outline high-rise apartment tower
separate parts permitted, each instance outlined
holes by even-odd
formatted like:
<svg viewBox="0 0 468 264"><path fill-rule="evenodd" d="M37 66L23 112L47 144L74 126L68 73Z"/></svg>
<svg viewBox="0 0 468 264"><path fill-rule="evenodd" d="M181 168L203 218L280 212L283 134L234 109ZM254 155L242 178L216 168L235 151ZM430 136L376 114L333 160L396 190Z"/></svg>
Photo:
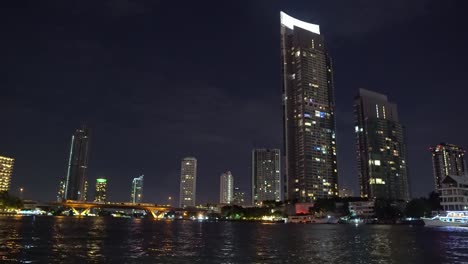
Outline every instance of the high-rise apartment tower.
<svg viewBox="0 0 468 264"><path fill-rule="evenodd" d="M464 157L465 151L464 149L458 146L451 144L444 143L440 143L430 149L432 153L433 167L435 190L437 191L441 187L441 183L443 179L447 176L466 176L466 162Z"/></svg>
<svg viewBox="0 0 468 264"><path fill-rule="evenodd" d="M285 167L285 187L286 198L291 201L312 201L318 198L329 198L338 196L338 188L337 184L338 174L337 168L334 93L332 63L325 46L324 39L320 32L319 25L309 23L299 20L281 12L281 42L282 60L284 143Z"/></svg>
<svg viewBox="0 0 468 264"><path fill-rule="evenodd" d="M196 204L196 188L197 166L197 162L196 158L192 157L186 157L181 162L181 172L180 189L179 204L181 208L190 207L194 207Z"/></svg>
<svg viewBox="0 0 468 264"><path fill-rule="evenodd" d="M354 109L356 141L357 149L358 175L360 186L360 196L366 198L383 198L393 200L409 200L408 175L406 149L404 130L403 126L399 122L396 104L389 102L386 95L381 94L363 89L359 89L359 94L355 99Z"/></svg>

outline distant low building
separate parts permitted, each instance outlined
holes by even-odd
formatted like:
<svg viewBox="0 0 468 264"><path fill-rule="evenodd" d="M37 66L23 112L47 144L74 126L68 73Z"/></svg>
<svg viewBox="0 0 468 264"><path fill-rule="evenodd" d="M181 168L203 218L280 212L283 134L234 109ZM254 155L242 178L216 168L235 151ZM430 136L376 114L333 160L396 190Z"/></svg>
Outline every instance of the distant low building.
<svg viewBox="0 0 468 264"><path fill-rule="evenodd" d="M350 197L354 197L354 191L348 188L343 188L339 189L339 197L342 198Z"/></svg>
<svg viewBox="0 0 468 264"><path fill-rule="evenodd" d="M244 206L245 204L245 192L242 192L240 188L239 187L235 187L234 190L233 204L236 205L240 206Z"/></svg>
<svg viewBox="0 0 468 264"><path fill-rule="evenodd" d="M358 201L356 202L349 202L349 204L348 208L352 216L356 216L366 218L371 217L375 215L375 205L374 201Z"/></svg>
<svg viewBox="0 0 468 264"><path fill-rule="evenodd" d="M441 205L444 211L457 211L468 210L468 176L447 176L442 179L440 189L439 187L440 199Z"/></svg>

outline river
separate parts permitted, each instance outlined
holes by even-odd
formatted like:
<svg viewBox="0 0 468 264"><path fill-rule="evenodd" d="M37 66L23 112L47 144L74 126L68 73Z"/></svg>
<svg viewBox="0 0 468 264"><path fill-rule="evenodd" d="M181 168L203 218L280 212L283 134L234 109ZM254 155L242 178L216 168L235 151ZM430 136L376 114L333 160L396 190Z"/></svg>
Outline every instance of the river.
<svg viewBox="0 0 468 264"><path fill-rule="evenodd" d="M14 217L0 216L0 263L174 263L468 263L468 228L430 228L418 226L362 225L316 225L294 224L268 224L245 222L160 221L148 219L136 219L93 217L82 218L74 217Z"/></svg>

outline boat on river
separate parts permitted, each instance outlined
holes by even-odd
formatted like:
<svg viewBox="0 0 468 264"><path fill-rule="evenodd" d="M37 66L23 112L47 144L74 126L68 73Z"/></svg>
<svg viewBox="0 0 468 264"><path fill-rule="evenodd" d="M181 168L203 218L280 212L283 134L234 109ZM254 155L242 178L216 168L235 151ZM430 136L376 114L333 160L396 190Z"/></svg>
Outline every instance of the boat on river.
<svg viewBox="0 0 468 264"><path fill-rule="evenodd" d="M297 223L316 224L337 224L339 219L335 217L329 217L331 216L325 217L321 217L319 218L312 215L296 215L294 216L289 216L287 220L287 223Z"/></svg>
<svg viewBox="0 0 468 264"><path fill-rule="evenodd" d="M447 214L444 216L438 215L432 218L422 218L425 224L425 226L431 227L435 227L450 226L468 227L468 211L447 211Z"/></svg>

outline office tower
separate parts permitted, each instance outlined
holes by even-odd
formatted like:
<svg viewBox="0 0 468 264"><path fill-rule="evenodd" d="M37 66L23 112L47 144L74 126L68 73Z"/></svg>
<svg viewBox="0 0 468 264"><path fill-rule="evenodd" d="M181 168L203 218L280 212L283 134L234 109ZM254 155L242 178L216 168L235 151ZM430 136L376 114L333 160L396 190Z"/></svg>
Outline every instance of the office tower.
<svg viewBox="0 0 468 264"><path fill-rule="evenodd" d="M131 202L134 203L139 203L142 201L143 197L143 191L144 175L140 175L140 176L133 179L132 183L131 198Z"/></svg>
<svg viewBox="0 0 468 264"><path fill-rule="evenodd" d="M107 180L103 178L99 178L97 179L96 180L95 198L94 201L97 202L106 202L107 184Z"/></svg>
<svg viewBox="0 0 468 264"><path fill-rule="evenodd" d="M320 34L319 25L312 24L301 21L281 12L281 38L283 94L283 123L285 166L285 196L287 200L301 202L312 201L318 198L338 197L337 177L338 179L335 131L335 114L333 76L331 59L326 50L323 36Z"/></svg>
<svg viewBox="0 0 468 264"><path fill-rule="evenodd" d="M252 205L260 205L264 201L281 201L280 158L280 149L254 149L252 152Z"/></svg>
<svg viewBox="0 0 468 264"><path fill-rule="evenodd" d="M194 207L196 204L196 188L197 166L197 160L193 157L186 157L181 162L181 172L180 191L179 204L181 208L190 207Z"/></svg>
<svg viewBox="0 0 468 264"><path fill-rule="evenodd" d="M465 150L458 146L450 144L445 143L441 143L431 148L430 149L432 153L433 167L435 190L438 191L441 186L441 181L447 176L465 176L466 172L466 163L464 157Z"/></svg>
<svg viewBox="0 0 468 264"><path fill-rule="evenodd" d="M404 138L404 128L399 122L396 104L389 102L386 95L381 94L363 89L359 89L359 94L355 99L354 110L358 168L360 187L360 193L361 197L370 198L382 198L396 200L409 200L409 195L407 173L406 146Z"/></svg>
<svg viewBox="0 0 468 264"><path fill-rule="evenodd" d="M233 202L234 188L234 180L231 172L227 171L220 176L220 204L230 204Z"/></svg>
<svg viewBox="0 0 468 264"><path fill-rule="evenodd" d="M233 200L232 204L240 206L244 206L245 204L245 193L244 191L243 193L239 187L235 187L234 189Z"/></svg>
<svg viewBox="0 0 468 264"><path fill-rule="evenodd" d="M81 128L76 130L72 137L69 158L67 175L65 183L65 200L73 200L86 201L86 188L88 163L89 149L89 130L85 125Z"/></svg>
<svg viewBox="0 0 468 264"><path fill-rule="evenodd" d="M8 192L10 187L11 182L11 178L13 171L14 159L9 157L1 156L0 157L0 192Z"/></svg>

